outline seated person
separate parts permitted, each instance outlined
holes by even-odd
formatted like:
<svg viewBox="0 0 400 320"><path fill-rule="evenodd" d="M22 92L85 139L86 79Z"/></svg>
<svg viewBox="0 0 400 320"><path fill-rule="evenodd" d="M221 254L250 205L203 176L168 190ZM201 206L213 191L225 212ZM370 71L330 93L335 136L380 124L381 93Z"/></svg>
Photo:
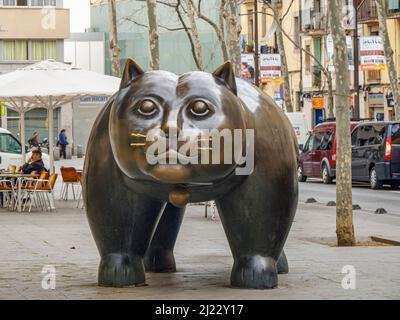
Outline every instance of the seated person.
<svg viewBox="0 0 400 320"><path fill-rule="evenodd" d="M44 164L42 160L42 154L40 150L34 150L33 149L31 158L20 168L20 171L24 173L25 174L29 174L33 172L34 171L38 172L47 171L44 166Z"/></svg>

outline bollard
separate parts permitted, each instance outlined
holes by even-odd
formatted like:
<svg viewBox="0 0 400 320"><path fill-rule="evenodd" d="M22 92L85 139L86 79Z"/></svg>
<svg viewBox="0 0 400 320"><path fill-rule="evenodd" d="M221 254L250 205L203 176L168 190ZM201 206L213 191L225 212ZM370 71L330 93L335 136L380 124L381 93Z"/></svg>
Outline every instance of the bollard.
<svg viewBox="0 0 400 320"><path fill-rule="evenodd" d="M54 147L53 151L54 153L54 160L56 161L60 160L60 148L58 147Z"/></svg>
<svg viewBox="0 0 400 320"><path fill-rule="evenodd" d="M66 158L68 159L72 159L72 147L68 146L66 148Z"/></svg>
<svg viewBox="0 0 400 320"><path fill-rule="evenodd" d="M77 158L82 158L83 156L83 146L81 145L77 145L76 150L76 154Z"/></svg>

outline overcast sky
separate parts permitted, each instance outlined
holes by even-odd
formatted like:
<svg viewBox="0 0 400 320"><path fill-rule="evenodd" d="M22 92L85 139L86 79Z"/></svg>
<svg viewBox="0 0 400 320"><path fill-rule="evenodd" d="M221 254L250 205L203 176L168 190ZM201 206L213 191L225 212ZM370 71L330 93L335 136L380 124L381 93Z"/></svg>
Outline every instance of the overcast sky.
<svg viewBox="0 0 400 320"><path fill-rule="evenodd" d="M90 27L90 0L64 0L64 8L70 8L70 23L71 21L70 30L72 32L84 32L86 28Z"/></svg>

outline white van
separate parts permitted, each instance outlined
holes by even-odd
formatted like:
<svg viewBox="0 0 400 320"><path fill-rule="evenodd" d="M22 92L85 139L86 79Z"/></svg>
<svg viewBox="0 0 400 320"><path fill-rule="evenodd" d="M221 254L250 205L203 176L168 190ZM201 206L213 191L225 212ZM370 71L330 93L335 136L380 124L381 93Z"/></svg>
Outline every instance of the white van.
<svg viewBox="0 0 400 320"><path fill-rule="evenodd" d="M298 140L299 147L304 146L307 140L308 136L310 132L310 128L308 127L307 122L303 113L299 112L287 112L286 115L290 121L295 132L296 136Z"/></svg>
<svg viewBox="0 0 400 320"><path fill-rule="evenodd" d="M0 127L0 169L7 170L10 165L15 165L18 167L23 164L22 157L22 150L20 141L9 131ZM42 153L42 159L46 168L49 169L49 155ZM26 152L26 161L31 157L31 152Z"/></svg>

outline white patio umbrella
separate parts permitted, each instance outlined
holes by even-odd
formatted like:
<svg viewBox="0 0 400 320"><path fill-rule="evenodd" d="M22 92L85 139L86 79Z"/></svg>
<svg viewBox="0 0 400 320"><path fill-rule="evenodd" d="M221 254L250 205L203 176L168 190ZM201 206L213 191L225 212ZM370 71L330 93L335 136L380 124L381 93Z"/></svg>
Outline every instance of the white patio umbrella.
<svg viewBox="0 0 400 320"><path fill-rule="evenodd" d="M20 113L21 125L21 131L20 136L22 144L25 144L25 113L36 108L46 108L48 111L48 122L50 150L50 168L53 172L54 160L54 152L53 148L54 140L54 135L53 110L80 98L91 97L110 97L119 89L120 79L118 78L76 68L69 65L51 60L46 60L17 70L0 76L0 100L7 102L11 108ZM23 146L22 151L23 162L25 160L25 147Z"/></svg>

